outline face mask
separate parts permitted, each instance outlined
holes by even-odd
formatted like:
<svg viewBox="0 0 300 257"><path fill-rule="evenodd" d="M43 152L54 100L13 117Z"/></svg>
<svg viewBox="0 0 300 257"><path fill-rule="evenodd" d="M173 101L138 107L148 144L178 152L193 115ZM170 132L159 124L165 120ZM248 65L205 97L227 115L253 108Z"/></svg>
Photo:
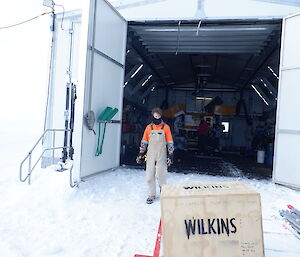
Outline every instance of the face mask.
<svg viewBox="0 0 300 257"><path fill-rule="evenodd" d="M161 118L157 119L153 117L152 120L152 121L155 125L159 125L162 121Z"/></svg>

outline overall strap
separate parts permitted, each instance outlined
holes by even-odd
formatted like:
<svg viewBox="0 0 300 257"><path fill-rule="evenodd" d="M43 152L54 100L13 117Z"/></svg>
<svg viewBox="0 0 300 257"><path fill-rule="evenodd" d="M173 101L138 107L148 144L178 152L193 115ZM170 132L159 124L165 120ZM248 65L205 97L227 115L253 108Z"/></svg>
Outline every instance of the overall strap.
<svg viewBox="0 0 300 257"><path fill-rule="evenodd" d="M163 122L162 121L162 126L161 130L164 130L165 123Z"/></svg>
<svg viewBox="0 0 300 257"><path fill-rule="evenodd" d="M151 126L151 130L154 130L153 125L153 123L151 123L150 126Z"/></svg>

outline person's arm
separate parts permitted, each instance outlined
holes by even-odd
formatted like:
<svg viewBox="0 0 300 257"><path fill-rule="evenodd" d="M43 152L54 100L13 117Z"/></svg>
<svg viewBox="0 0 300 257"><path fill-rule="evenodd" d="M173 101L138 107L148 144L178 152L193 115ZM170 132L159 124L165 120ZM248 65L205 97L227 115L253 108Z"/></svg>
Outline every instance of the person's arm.
<svg viewBox="0 0 300 257"><path fill-rule="evenodd" d="M173 154L174 148L174 144L170 128L167 124L164 128L165 136L166 136L166 140L167 148L169 155Z"/></svg>
<svg viewBox="0 0 300 257"><path fill-rule="evenodd" d="M149 126L147 126L144 132L143 137L140 144L140 153L144 153L146 152L149 140Z"/></svg>
<svg viewBox="0 0 300 257"><path fill-rule="evenodd" d="M149 138L149 126L147 126L144 132L143 137L140 144L139 153L136 159L136 161L138 164L142 164L142 161L143 155L144 157L147 149Z"/></svg>
<svg viewBox="0 0 300 257"><path fill-rule="evenodd" d="M173 154L174 150L174 144L170 128L167 124L164 129L164 131L166 138L166 143L168 152L167 163L168 166L172 165L174 160Z"/></svg>

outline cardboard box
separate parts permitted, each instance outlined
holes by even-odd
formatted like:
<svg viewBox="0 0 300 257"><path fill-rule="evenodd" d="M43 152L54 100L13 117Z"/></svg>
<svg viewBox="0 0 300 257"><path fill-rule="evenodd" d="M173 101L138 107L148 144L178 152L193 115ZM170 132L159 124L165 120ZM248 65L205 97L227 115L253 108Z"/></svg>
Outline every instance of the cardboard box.
<svg viewBox="0 0 300 257"><path fill-rule="evenodd" d="M171 118L175 117L177 113L183 111L185 112L186 108L185 105L181 104L178 104L174 105L165 110L163 110L163 116L169 118Z"/></svg>
<svg viewBox="0 0 300 257"><path fill-rule="evenodd" d="M250 188L238 182L217 182L215 183L179 184L171 184L162 186L161 200L163 237L163 257L264 257L262 223L260 195Z"/></svg>
<svg viewBox="0 0 300 257"><path fill-rule="evenodd" d="M236 111L236 108L232 106L226 106L220 105L216 105L214 109L214 114L219 115L235 115Z"/></svg>

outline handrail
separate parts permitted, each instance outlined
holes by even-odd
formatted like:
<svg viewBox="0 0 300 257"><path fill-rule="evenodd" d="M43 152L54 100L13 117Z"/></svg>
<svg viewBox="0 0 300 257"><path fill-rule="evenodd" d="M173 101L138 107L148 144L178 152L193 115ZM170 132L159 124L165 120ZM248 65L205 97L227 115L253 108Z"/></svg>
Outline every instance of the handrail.
<svg viewBox="0 0 300 257"><path fill-rule="evenodd" d="M41 140L43 139L46 133L51 132L70 131L70 129L48 129L44 131L44 132L41 136L37 141L33 147L29 152L28 154L21 163L20 166L20 171L19 178L21 182L25 182L28 178L28 184L30 184L31 180L31 174L33 170L36 166L37 164L43 156L46 151L53 150L61 149L70 148L69 146L63 147L56 147L48 148L44 149L42 153L38 159L35 163L33 167L34 168L31 168L31 164L32 160L31 161L33 151ZM25 178L22 178L22 174L23 172L22 170L24 162L28 159L29 158L28 174L27 175Z"/></svg>
<svg viewBox="0 0 300 257"><path fill-rule="evenodd" d="M119 120L97 120L97 123L121 123L121 121Z"/></svg>
<svg viewBox="0 0 300 257"><path fill-rule="evenodd" d="M71 188L78 187L79 187L79 186L78 182L73 182L73 163L70 169L70 178L69 183Z"/></svg>

